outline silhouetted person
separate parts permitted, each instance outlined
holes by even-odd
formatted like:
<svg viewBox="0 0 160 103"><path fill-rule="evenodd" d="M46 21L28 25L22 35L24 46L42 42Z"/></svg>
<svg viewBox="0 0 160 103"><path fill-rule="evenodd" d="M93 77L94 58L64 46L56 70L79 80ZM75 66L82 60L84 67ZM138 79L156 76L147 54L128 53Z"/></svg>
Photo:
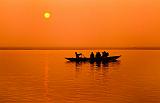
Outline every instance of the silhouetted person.
<svg viewBox="0 0 160 103"><path fill-rule="evenodd" d="M90 57L90 59L94 59L94 54L95 53L91 52Z"/></svg>
<svg viewBox="0 0 160 103"><path fill-rule="evenodd" d="M109 53L104 51L103 53L102 51L102 63L104 64L108 62L107 56L108 58L109 54Z"/></svg>
<svg viewBox="0 0 160 103"><path fill-rule="evenodd" d="M83 53L79 53L75 52L76 58L79 59L82 54Z"/></svg>
<svg viewBox="0 0 160 103"><path fill-rule="evenodd" d="M109 55L109 53L104 51L103 53L102 51L102 58L107 58Z"/></svg>
<svg viewBox="0 0 160 103"><path fill-rule="evenodd" d="M109 52L106 52L106 57L110 56L109 55Z"/></svg>
<svg viewBox="0 0 160 103"><path fill-rule="evenodd" d="M94 54L95 53L91 52L90 57L90 63L94 63Z"/></svg>
<svg viewBox="0 0 160 103"><path fill-rule="evenodd" d="M96 55L96 59L100 59L101 57L101 56L100 52L97 52Z"/></svg>
<svg viewBox="0 0 160 103"><path fill-rule="evenodd" d="M95 58L96 62L96 66L99 67L100 67L101 63L101 54L102 53L98 52L96 54L96 60Z"/></svg>
<svg viewBox="0 0 160 103"><path fill-rule="evenodd" d="M105 50L103 53L102 51L102 58L105 58L106 54Z"/></svg>

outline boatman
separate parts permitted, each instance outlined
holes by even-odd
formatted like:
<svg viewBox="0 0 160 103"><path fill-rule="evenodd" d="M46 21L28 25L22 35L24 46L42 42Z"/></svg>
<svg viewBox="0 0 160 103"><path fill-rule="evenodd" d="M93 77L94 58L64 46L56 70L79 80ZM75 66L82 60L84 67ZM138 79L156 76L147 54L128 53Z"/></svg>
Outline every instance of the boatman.
<svg viewBox="0 0 160 103"><path fill-rule="evenodd" d="M79 53L75 52L76 58L79 59L80 57L81 55L82 57L82 53Z"/></svg>

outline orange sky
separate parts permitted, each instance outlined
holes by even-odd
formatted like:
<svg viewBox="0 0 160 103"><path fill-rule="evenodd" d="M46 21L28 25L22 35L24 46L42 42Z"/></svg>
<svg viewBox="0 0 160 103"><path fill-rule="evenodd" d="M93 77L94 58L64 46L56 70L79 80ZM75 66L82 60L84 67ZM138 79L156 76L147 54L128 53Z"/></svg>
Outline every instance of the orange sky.
<svg viewBox="0 0 160 103"><path fill-rule="evenodd" d="M1 12L0 21L0 47L35 47L118 47L147 46L151 47L152 46L156 47L160 46L160 0L0 0L0 14ZM43 14L46 10L52 13L51 19L44 19Z"/></svg>

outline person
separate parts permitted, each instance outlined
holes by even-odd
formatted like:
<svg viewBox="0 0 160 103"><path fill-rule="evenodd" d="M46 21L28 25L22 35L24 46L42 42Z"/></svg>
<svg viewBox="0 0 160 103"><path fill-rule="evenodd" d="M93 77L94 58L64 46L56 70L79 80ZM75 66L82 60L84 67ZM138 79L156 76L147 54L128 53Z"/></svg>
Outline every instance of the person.
<svg viewBox="0 0 160 103"><path fill-rule="evenodd" d="M106 52L106 57L110 56L109 55L109 52Z"/></svg>
<svg viewBox="0 0 160 103"><path fill-rule="evenodd" d="M91 60L95 59L94 58L94 54L95 53L91 52L90 57Z"/></svg>
<svg viewBox="0 0 160 103"><path fill-rule="evenodd" d="M105 51L103 52L102 53L102 58L107 58L105 57L109 56L109 53Z"/></svg>
<svg viewBox="0 0 160 103"><path fill-rule="evenodd" d="M97 60L99 58L101 58L101 56L100 52L97 52L96 55Z"/></svg>
<svg viewBox="0 0 160 103"><path fill-rule="evenodd" d="M106 54L105 50L103 53L102 51L102 58L104 58Z"/></svg>
<svg viewBox="0 0 160 103"><path fill-rule="evenodd" d="M82 54L83 53L79 53L75 52L76 58L79 59Z"/></svg>
<svg viewBox="0 0 160 103"><path fill-rule="evenodd" d="M109 56L109 52L107 52L106 54L107 58Z"/></svg>

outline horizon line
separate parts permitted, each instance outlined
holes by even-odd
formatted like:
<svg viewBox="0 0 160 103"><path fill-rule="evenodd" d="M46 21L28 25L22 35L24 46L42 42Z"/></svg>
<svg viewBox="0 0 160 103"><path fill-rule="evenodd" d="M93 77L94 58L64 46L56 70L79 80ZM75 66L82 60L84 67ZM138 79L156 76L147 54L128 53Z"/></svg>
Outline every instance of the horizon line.
<svg viewBox="0 0 160 103"><path fill-rule="evenodd" d="M0 50L160 50L160 47L0 47Z"/></svg>

